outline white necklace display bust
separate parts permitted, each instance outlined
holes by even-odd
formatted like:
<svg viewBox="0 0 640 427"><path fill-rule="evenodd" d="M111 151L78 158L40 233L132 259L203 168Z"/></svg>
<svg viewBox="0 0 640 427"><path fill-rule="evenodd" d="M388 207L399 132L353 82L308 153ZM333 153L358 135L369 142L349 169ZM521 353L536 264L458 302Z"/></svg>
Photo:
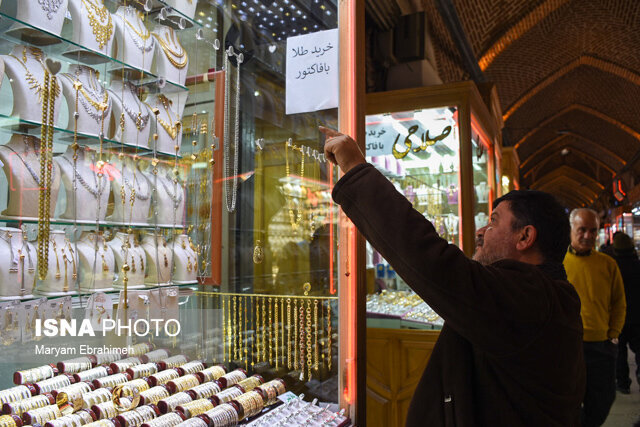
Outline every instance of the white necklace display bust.
<svg viewBox="0 0 640 427"><path fill-rule="evenodd" d="M118 232L113 240L107 243L113 252L115 259L117 280L113 283L115 288L120 288L124 287L123 280L123 273L122 268L125 263L130 267L127 273L128 283L128 289L135 289L144 287L145 268L146 266L144 250L136 244L133 234L129 234ZM128 248L124 247L126 242L128 242Z"/></svg>
<svg viewBox="0 0 640 427"><path fill-rule="evenodd" d="M48 0L44 1L18 1L16 18L21 21L59 36L61 33L68 4L68 0ZM12 27L12 29L25 26L16 22Z"/></svg>
<svg viewBox="0 0 640 427"><path fill-rule="evenodd" d="M23 238L22 230L14 228L2 227L0 229L0 300L6 300L22 298L31 298L35 281L37 256L35 248Z"/></svg>
<svg viewBox="0 0 640 427"><path fill-rule="evenodd" d="M5 71L10 80L13 93L13 110L12 115L21 119L38 123L42 123L42 107L44 86L45 64L46 57L39 48L16 45L9 55L1 56L5 64ZM60 79L56 77L56 83L53 122L56 123L61 104L60 87Z"/></svg>
<svg viewBox="0 0 640 427"><path fill-rule="evenodd" d="M62 179L66 192L66 210L60 215L63 218L94 222L97 220L104 221L106 214L110 191L109 179L107 175L98 176L96 169L96 153L87 148L77 150L78 157L74 171L73 151L70 146L64 154L55 158L62 172ZM74 194L73 185L74 175L76 182L76 201L74 207Z"/></svg>
<svg viewBox="0 0 640 427"><path fill-rule="evenodd" d="M73 42L88 49L99 52L104 55L111 56L115 34L115 30L112 16L104 4L103 0L75 0L69 2L68 8L72 18L73 26Z"/></svg>
<svg viewBox="0 0 640 427"><path fill-rule="evenodd" d="M116 26L116 42L117 58L124 63L145 71L150 72L156 46L156 41L147 28L146 28L142 13L131 6L120 6L113 16Z"/></svg>
<svg viewBox="0 0 640 427"><path fill-rule="evenodd" d="M48 270L47 275L44 280L39 281L36 288L38 293L49 296L57 296L68 295L76 293L77 271L77 255L71 243L66 239L64 230L52 230L50 233L48 263Z"/></svg>
<svg viewBox="0 0 640 427"><path fill-rule="evenodd" d="M114 253L111 248L107 245L103 235L92 232L84 232L80 237L77 243L78 256L79 262L79 271L80 289L83 291L107 291L113 289L113 283L115 275L115 258Z"/></svg>
<svg viewBox="0 0 640 427"><path fill-rule="evenodd" d="M161 25L157 25L152 33L157 42L157 47L155 51L155 57L157 73L160 76L165 78L170 81L178 84L184 86L186 79L189 60L186 50L183 48L177 35L172 28Z"/></svg>
<svg viewBox="0 0 640 427"><path fill-rule="evenodd" d="M81 65L71 65L68 72L61 75L61 81L65 98L69 107L69 120L66 128L73 131L75 127L75 121L74 117L76 101L76 90L74 86L75 81L79 81L82 85L78 92L78 132L88 135L98 136L102 133L107 137L112 109L112 100L108 92L104 87L99 80L99 72L89 67Z"/></svg>
<svg viewBox="0 0 640 427"><path fill-rule="evenodd" d="M157 124L154 129L158 136L157 141L150 142L155 145L156 150L163 153L176 154L176 145L180 147L182 139L182 132L180 127L176 123L180 121L180 116L177 111L172 105L172 101L162 94L154 95L149 101L148 104L151 110L157 108L159 112L155 121Z"/></svg>
<svg viewBox="0 0 640 427"><path fill-rule="evenodd" d="M147 224L151 200L151 187L148 177L138 169L133 159L126 157L121 160L116 157L111 161L113 165L120 173L115 176L112 182L112 187L114 198L114 209L113 214L110 219L114 221L129 224L129 222L136 224ZM132 206L131 199L131 193L135 190L135 195Z"/></svg>
<svg viewBox="0 0 640 427"><path fill-rule="evenodd" d="M145 283L150 286L163 286L171 284L171 267L173 264L173 254L171 249L167 244L163 236L159 235L149 234L144 236L142 243L142 247L146 254L147 264L147 275L145 279Z"/></svg>
<svg viewBox="0 0 640 427"><path fill-rule="evenodd" d="M188 235L183 234L175 237L173 243L175 271L173 275L174 283L182 284L187 283L193 283L197 282L197 274L198 258L196 253L191 246L191 243Z"/></svg>
<svg viewBox="0 0 640 427"><path fill-rule="evenodd" d="M32 218L38 218L40 179L40 140L32 136L14 134L6 145L0 147L0 160L3 164L3 168L9 183L9 195L7 209L3 211L1 215ZM54 216L56 202L60 184L60 169L54 162L51 177L51 202L49 214L50 218Z"/></svg>
<svg viewBox="0 0 640 427"><path fill-rule="evenodd" d="M112 80L110 90L109 88L110 96L113 101L113 111L115 122L116 122L114 139L118 141L144 148L148 148L151 129L152 114L148 106L139 100L136 87L128 82L123 83L121 80ZM121 119L124 119L124 131L120 125Z"/></svg>
<svg viewBox="0 0 640 427"><path fill-rule="evenodd" d="M158 165L158 174L154 176L152 172L148 171L148 175L151 185L155 188L154 195L156 203L153 204L154 214L158 225L175 226L184 223L185 206L186 202L185 191L181 182L172 178L173 173L171 168Z"/></svg>

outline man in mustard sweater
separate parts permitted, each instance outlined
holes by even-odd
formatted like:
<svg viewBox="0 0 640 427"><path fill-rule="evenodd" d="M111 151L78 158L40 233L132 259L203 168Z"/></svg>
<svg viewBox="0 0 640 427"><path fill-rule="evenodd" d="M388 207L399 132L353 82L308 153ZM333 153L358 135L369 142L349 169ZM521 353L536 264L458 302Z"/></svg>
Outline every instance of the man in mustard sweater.
<svg viewBox="0 0 640 427"><path fill-rule="evenodd" d="M626 306L623 281L615 260L609 256L594 250L595 242L598 230L598 217L595 211L584 208L573 210L570 215L571 231L571 243L564 260L564 264L569 282L574 286L581 300L581 314L584 331L584 355L586 366L587 384L582 411L582 426L599 426L603 424L615 399L615 366L618 338L625 321Z"/></svg>

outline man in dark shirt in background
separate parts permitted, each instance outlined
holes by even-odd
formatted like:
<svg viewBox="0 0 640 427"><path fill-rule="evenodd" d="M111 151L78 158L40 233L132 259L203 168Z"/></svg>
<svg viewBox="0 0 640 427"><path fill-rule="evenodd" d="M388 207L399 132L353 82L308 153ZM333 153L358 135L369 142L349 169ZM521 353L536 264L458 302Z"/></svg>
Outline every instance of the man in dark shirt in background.
<svg viewBox="0 0 640 427"><path fill-rule="evenodd" d="M324 154L345 173L333 189L333 197L359 230L404 279L446 322L410 405L407 421L408 426L579 426L579 411L585 388L585 370L582 351L582 327L579 296L567 281L562 262L569 240L569 221L563 209L548 193L533 191L514 191L495 202L490 224L478 230L475 260L468 259L459 248L440 238L434 228L388 180L366 161L356 143L349 137L325 128L320 128L327 137Z"/></svg>
<svg viewBox="0 0 640 427"><path fill-rule="evenodd" d="M640 385L640 262L631 238L626 233L616 232L613 239L613 256L617 263L623 279L626 302L626 317L624 326L619 337L617 361L616 365L617 389L624 394L630 394L631 380L629 376L628 354L627 345L635 355L636 365L635 375Z"/></svg>

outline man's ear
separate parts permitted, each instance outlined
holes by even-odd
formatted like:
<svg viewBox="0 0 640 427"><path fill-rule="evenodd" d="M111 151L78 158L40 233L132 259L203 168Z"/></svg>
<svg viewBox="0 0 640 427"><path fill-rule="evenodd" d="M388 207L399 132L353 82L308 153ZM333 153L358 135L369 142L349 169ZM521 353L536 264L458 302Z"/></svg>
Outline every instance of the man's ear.
<svg viewBox="0 0 640 427"><path fill-rule="evenodd" d="M518 240L516 243L516 249L519 251L525 251L533 247L537 239L537 229L532 225L527 225L520 231Z"/></svg>

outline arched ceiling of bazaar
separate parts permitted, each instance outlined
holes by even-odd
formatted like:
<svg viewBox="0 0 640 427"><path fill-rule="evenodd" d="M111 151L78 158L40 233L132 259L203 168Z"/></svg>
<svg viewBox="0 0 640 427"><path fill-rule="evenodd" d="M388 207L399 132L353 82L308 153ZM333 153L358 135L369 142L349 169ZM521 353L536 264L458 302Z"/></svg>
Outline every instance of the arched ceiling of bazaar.
<svg viewBox="0 0 640 427"><path fill-rule="evenodd" d="M367 0L368 21L381 29L391 24L396 16L422 11L426 12L437 62L437 72L444 83L471 79L471 73L465 67L458 49L439 11L444 3L454 6L478 65L486 80L496 85L504 120L503 145L514 147L520 161L521 188L539 188L553 193L570 207L585 205L601 209L611 204L613 177L621 177L628 188L639 182L640 160L640 96L640 0Z"/></svg>

